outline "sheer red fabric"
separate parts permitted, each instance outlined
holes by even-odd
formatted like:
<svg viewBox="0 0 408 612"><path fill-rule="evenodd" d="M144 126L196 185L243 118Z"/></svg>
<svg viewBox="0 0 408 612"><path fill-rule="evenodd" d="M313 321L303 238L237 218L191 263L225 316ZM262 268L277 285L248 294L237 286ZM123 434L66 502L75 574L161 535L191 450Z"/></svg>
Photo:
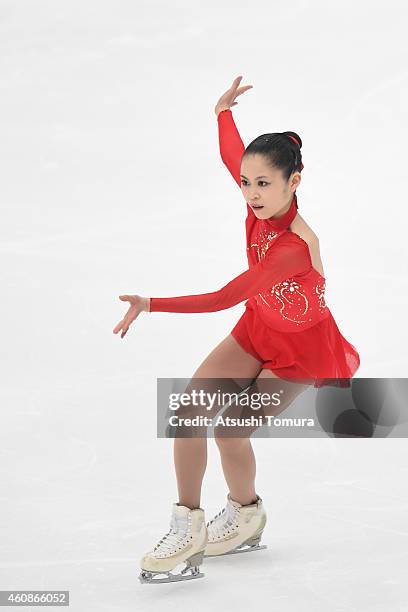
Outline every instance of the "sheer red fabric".
<svg viewBox="0 0 408 612"><path fill-rule="evenodd" d="M220 289L210 293L173 297L150 297L150 311L177 312L213 312L231 307L245 300L245 311L231 332L240 345L262 363L262 368L271 369L278 377L310 381L316 387L327 385L350 386L350 379L361 364L356 348L343 337L325 301L325 278L313 267L307 243L289 228L298 211L297 197L295 193L290 207L284 215L278 218L258 219L247 202L246 232L248 268ZM219 141L221 158L236 182L240 185L240 164L245 149L229 109L218 114Z"/></svg>
<svg viewBox="0 0 408 612"><path fill-rule="evenodd" d="M242 347L246 351L262 363L262 369L270 369L276 375L285 379L311 384L317 387L327 386L350 387L350 379L360 365L359 355L353 345L346 340L341 333L330 311L323 321L305 330L298 332L280 332L267 328L260 317L259 310L248 303L244 313L231 331L232 335Z"/></svg>
<svg viewBox="0 0 408 612"><path fill-rule="evenodd" d="M229 308L261 292L267 291L272 285L283 281L289 277L307 275L311 267L309 253L306 246L296 241L290 233L284 232L276 240L276 245L266 253L265 257L217 291L203 294L165 298L150 298L150 311L181 312L211 312Z"/></svg>

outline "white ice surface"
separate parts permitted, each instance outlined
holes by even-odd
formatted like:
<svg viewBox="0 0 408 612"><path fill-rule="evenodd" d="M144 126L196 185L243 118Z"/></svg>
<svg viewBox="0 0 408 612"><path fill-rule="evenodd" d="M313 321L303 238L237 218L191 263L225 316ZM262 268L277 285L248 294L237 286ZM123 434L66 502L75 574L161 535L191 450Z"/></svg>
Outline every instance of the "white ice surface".
<svg viewBox="0 0 408 612"><path fill-rule="evenodd" d="M215 291L246 268L244 227L245 207L241 193L220 160L214 103L238 74L255 87L239 98L233 112L245 145L262 132L294 130L303 137L303 180L298 192L300 212L319 236L327 283L326 298L341 331L361 352L361 377L403 377L407 375L406 174L407 121L406 4L402 2L225 1L216 3L191 1L4 0L0 5L0 154L2 361L0 452L0 589L69 589L74 612L188 609L270 609L308 612L407 611L407 449L405 440L256 440L257 487L270 517L264 535L267 551L205 561L205 579L179 584L150 586L138 584L139 559L169 528L171 503L177 499L171 440L156 439L156 378L191 376L206 355L227 335L243 311L243 306L211 314L142 313L123 340L111 332L127 308L117 297L124 292L156 297ZM209 518L224 505L226 492L217 450L211 439L201 502Z"/></svg>

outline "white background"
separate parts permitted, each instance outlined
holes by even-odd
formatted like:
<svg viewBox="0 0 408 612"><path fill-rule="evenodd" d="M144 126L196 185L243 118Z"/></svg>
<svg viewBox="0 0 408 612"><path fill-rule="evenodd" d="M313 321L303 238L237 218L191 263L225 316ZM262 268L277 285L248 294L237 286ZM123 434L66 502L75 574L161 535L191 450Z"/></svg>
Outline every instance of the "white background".
<svg viewBox="0 0 408 612"><path fill-rule="evenodd" d="M142 313L123 340L111 332L128 308L117 297L124 292L159 297L215 291L246 269L244 220L247 211L241 192L219 158L215 103L237 75L254 88L238 98L233 114L245 145L261 133L292 130L301 135L304 169L298 193L299 211L319 237L327 285L325 298L342 333L360 351L360 377L406 377L407 309L406 169L407 123L406 8L405 2L290 2L104 1L1 1L0 6L0 124L2 296L1 476L0 571L2 589L70 589L72 610L162 610L185 604L199 610L220 604L241 610L271 603L281 610L404 610L407 557L406 440L256 440L257 486L269 516L264 538L268 551L205 561L205 579L169 585L139 585L139 559L168 531L172 501L177 501L171 440L156 438L156 377L189 377L215 345L230 332L244 306L209 314ZM208 519L224 505L227 492L215 443L211 440L201 505Z"/></svg>

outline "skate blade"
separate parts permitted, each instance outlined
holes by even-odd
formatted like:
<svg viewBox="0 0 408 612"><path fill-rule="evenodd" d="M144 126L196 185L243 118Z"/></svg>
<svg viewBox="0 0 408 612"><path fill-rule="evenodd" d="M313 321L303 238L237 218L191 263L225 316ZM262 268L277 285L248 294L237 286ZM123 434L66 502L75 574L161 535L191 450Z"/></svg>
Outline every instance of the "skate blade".
<svg viewBox="0 0 408 612"><path fill-rule="evenodd" d="M202 563L204 556L204 550L202 550L197 552L187 559L185 561L186 564L179 574L172 574L170 570L159 572L154 572L147 570L142 570L139 576L139 580L144 584L163 583L167 583L188 580L204 577L204 573L200 572L200 564ZM165 574L166 578L154 578L156 576Z"/></svg>
<svg viewBox="0 0 408 612"><path fill-rule="evenodd" d="M252 546L245 548L236 548L221 554L208 555L204 555L204 558L225 556L234 554L252 552L257 550L266 549L268 545L255 545L257 546Z"/></svg>
<svg viewBox="0 0 408 612"><path fill-rule="evenodd" d="M186 574L171 574L171 572L161 572L153 573L155 572L142 571L139 576L139 579L142 584L167 583L189 580L203 577L206 575L203 573L198 571L194 573ZM166 573L166 577L162 578L155 578L156 575L161 575Z"/></svg>

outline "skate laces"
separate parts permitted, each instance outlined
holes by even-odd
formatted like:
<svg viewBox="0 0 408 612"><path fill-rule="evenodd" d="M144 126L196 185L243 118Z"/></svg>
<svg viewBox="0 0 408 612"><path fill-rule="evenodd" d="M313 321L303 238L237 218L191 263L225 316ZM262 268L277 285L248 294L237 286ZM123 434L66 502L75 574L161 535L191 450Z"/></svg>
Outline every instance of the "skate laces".
<svg viewBox="0 0 408 612"><path fill-rule="evenodd" d="M185 538L188 528L188 518L177 518L173 514L170 525L170 529L163 537L154 548L153 551L155 553L169 552L173 551L176 546Z"/></svg>
<svg viewBox="0 0 408 612"><path fill-rule="evenodd" d="M235 523L236 515L238 511L232 504L228 503L207 525L208 533L215 537L220 537L224 535L225 531Z"/></svg>

